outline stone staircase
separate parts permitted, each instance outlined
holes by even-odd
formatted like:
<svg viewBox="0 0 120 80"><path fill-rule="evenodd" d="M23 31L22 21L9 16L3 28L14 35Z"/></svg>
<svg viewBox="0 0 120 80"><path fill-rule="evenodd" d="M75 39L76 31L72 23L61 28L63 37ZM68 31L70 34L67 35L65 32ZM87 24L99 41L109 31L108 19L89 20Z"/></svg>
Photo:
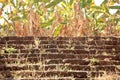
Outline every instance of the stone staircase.
<svg viewBox="0 0 120 80"><path fill-rule="evenodd" d="M1 37L0 40L0 80L97 80L96 77L101 76L107 73L112 73L120 75L120 38L112 37L57 37L59 38L51 37L36 37L38 38L32 37L17 37L13 36L11 37ZM117 79L120 80L120 78Z"/></svg>

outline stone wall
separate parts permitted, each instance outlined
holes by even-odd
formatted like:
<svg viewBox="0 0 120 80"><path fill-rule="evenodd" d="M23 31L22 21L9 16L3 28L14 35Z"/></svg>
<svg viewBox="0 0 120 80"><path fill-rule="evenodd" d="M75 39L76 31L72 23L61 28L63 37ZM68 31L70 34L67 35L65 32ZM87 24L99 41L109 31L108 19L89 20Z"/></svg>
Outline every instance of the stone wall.
<svg viewBox="0 0 120 80"><path fill-rule="evenodd" d="M12 36L14 37L1 37L0 40L0 80L50 80L87 80L94 79L97 77L102 76L106 74L115 74L120 75L120 38L112 37L57 37L59 38L51 37L36 37L38 38L32 37L18 37Z"/></svg>

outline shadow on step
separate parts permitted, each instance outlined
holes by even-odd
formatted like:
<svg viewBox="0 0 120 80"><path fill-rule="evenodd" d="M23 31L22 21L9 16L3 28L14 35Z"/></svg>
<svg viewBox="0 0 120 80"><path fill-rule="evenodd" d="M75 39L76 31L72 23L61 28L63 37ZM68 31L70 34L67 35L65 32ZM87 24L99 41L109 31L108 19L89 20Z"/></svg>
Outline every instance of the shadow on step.
<svg viewBox="0 0 120 80"><path fill-rule="evenodd" d="M14 80L14 79L10 71L11 71L6 65L5 63L0 60L0 80Z"/></svg>

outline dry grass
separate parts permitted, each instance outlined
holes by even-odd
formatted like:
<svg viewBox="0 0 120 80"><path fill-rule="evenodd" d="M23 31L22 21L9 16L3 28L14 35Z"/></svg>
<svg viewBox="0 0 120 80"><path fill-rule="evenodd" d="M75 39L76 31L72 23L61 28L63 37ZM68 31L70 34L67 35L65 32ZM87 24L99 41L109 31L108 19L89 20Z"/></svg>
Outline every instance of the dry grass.
<svg viewBox="0 0 120 80"><path fill-rule="evenodd" d="M69 15L67 19L67 24L63 24L60 23L62 22L66 21L65 20L61 13L62 12L54 12L52 17L54 17L55 18L51 25L50 24L50 29L41 28L41 23L42 21L40 19L40 15L35 11L34 10L31 6L28 11L29 12L27 16L27 22L19 21L15 21L15 26L14 28L16 37L17 36L42 36L49 37L47 36L53 37L55 32L56 28L61 24L61 26L61 28L58 35L57 36L67 37L71 37L88 36L96 36L94 35L103 36L110 36L119 35L119 31L114 28L113 26L109 27L105 27L103 31L100 31L92 28L93 26L93 21L88 18L89 17L84 18L84 14L82 9L81 9L79 5L80 5L80 2L78 1L72 6L73 12L70 14ZM40 7L40 8L44 13L44 17L46 16L47 8L45 8L45 3L43 3ZM57 9L57 6L56 7Z"/></svg>
<svg viewBox="0 0 120 80"><path fill-rule="evenodd" d="M111 73L105 73L101 76L99 76L94 79L96 80L120 80L120 75Z"/></svg>
<svg viewBox="0 0 120 80"><path fill-rule="evenodd" d="M16 20L14 29L15 31L15 35L18 36L50 36L52 37L57 27L60 23L64 21L63 17L58 13L56 13L58 12L54 13L54 17L56 18L53 22L50 29L48 30L41 28L41 26L40 15L31 8L30 7L29 13L27 17L27 21L29 22L25 23L22 21L17 21ZM88 35L88 32L90 35L90 30L88 29L89 19L84 19L83 17L83 13L79 6L81 4L77 3L75 4L74 5L74 9L73 16L70 17L67 24L62 24L60 32L58 36L64 36L62 37L73 36L81 36Z"/></svg>

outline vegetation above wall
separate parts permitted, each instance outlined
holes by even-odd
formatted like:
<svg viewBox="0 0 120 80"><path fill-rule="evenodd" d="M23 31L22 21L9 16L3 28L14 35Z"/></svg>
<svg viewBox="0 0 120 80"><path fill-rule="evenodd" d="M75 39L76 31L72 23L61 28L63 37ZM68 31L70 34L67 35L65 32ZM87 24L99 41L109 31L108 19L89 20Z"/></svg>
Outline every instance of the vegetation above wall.
<svg viewBox="0 0 120 80"><path fill-rule="evenodd" d="M13 35L20 36L97 36L119 36L120 30L120 3L119 5L120 1L118 0L0 0L0 36L15 36Z"/></svg>

